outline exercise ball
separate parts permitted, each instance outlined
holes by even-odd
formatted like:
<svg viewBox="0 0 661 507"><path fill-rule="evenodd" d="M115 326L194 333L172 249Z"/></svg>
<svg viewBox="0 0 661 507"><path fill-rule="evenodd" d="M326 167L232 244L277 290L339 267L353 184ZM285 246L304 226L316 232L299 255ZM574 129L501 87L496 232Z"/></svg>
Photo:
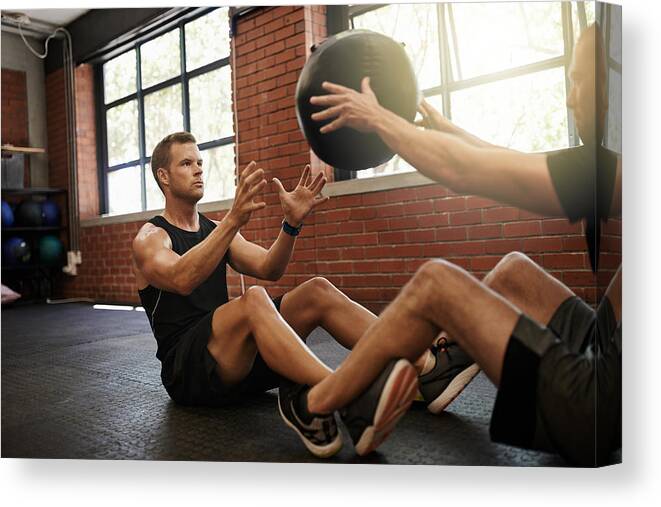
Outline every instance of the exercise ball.
<svg viewBox="0 0 661 507"><path fill-rule="evenodd" d="M19 237L12 237L3 241L2 245L3 263L9 265L14 265L23 264L29 262L31 255L29 246L26 241Z"/></svg>
<svg viewBox="0 0 661 507"><path fill-rule="evenodd" d="M8 202L2 200L2 227L12 227L14 223L14 214L12 209Z"/></svg>
<svg viewBox="0 0 661 507"><path fill-rule="evenodd" d="M32 200L24 200L18 206L15 215L17 225L24 226L41 226L43 222L42 208L40 203Z"/></svg>
<svg viewBox="0 0 661 507"><path fill-rule="evenodd" d="M63 245L59 238L53 235L44 235L39 240L39 257L41 262L48 265L55 265L60 264L63 260L63 256L64 250Z"/></svg>
<svg viewBox="0 0 661 507"><path fill-rule="evenodd" d="M321 134L318 129L333 120L319 121L312 120L311 115L326 108L310 104L310 97L328 94L321 86L325 80L360 91L363 77L370 77L370 85L381 105L408 121L413 121L421 97L412 65L402 45L387 36L367 30L349 30L330 37L317 46L304 66L299 77L296 90L296 109L299 125L315 154L326 163L338 169L350 171L367 169L387 162L395 155L375 133L363 133L346 126L328 134Z"/></svg>
<svg viewBox="0 0 661 507"><path fill-rule="evenodd" d="M50 226L60 226L60 221L61 215L59 207L54 201L50 200L44 200L41 205L42 213L43 225Z"/></svg>

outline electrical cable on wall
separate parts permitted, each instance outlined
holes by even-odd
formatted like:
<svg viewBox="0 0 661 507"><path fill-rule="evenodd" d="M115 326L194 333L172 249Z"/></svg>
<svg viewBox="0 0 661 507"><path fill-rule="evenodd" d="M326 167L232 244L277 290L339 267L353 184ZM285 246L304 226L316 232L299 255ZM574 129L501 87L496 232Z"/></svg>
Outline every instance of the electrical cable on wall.
<svg viewBox="0 0 661 507"><path fill-rule="evenodd" d="M230 46L232 61L232 77L233 97L232 101L235 125L234 132L234 138L236 158L235 171L235 175L238 182L240 172L239 165L240 158L239 157L239 137L238 118L236 76L236 57L235 32L236 32L234 23L232 22L230 33ZM239 273L240 281L241 295L245 294L245 282L243 273Z"/></svg>

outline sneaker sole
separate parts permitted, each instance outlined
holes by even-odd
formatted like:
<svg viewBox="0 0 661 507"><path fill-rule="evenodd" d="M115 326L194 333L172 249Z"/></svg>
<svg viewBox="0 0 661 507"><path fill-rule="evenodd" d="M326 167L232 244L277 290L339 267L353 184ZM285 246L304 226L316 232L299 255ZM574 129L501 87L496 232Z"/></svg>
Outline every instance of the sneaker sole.
<svg viewBox="0 0 661 507"><path fill-rule="evenodd" d="M407 411L416 395L418 384L417 370L407 361L402 359L397 362L390 374L378 401L373 424L365 429L355 447L357 454L361 456L371 453L389 436L399 420Z"/></svg>
<svg viewBox="0 0 661 507"><path fill-rule="evenodd" d="M338 432L336 439L332 442L324 446L320 446L313 443L306 439L299 429L286 418L283 412L279 397L278 399L278 407L280 415L282 419L288 427L295 431L308 450L317 457L322 458L329 458L339 452L343 444L341 434Z"/></svg>
<svg viewBox="0 0 661 507"><path fill-rule="evenodd" d="M455 399L480 371L480 367L475 363L474 363L456 376L442 393L432 402L427 407L432 414L437 414L441 412Z"/></svg>

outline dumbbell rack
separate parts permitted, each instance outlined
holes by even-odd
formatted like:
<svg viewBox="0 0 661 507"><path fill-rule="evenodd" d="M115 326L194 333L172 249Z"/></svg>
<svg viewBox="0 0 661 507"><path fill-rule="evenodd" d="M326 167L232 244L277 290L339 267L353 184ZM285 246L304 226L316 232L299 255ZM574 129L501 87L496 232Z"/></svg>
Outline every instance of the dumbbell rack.
<svg viewBox="0 0 661 507"><path fill-rule="evenodd" d="M29 263L14 265L2 265L2 283L23 296L13 304L42 302L51 297L54 279L62 273L62 267L65 263L65 258L59 265L49 265L39 262L37 255L36 246L41 235L48 234L57 234L67 229L67 225L63 223L59 226L28 226L2 227L2 235L3 239L12 234L16 234L24 237L31 247L32 257ZM2 199L8 201L14 201L20 198L30 198L34 196L49 196L64 195L63 199L59 200L62 221L66 220L67 215L66 211L67 201L65 189L42 187L31 187L33 188L2 189Z"/></svg>

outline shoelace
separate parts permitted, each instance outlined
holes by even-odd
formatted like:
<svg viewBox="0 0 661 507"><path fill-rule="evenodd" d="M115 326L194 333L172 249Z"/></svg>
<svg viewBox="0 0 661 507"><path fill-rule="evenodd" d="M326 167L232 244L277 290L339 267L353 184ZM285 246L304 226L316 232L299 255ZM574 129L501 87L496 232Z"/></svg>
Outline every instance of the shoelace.
<svg viewBox="0 0 661 507"><path fill-rule="evenodd" d="M441 336L432 347L432 351L436 356L436 352L443 353L447 354L450 358L450 348L458 345L454 342L449 342L445 336Z"/></svg>

